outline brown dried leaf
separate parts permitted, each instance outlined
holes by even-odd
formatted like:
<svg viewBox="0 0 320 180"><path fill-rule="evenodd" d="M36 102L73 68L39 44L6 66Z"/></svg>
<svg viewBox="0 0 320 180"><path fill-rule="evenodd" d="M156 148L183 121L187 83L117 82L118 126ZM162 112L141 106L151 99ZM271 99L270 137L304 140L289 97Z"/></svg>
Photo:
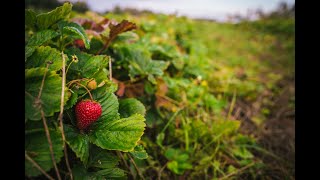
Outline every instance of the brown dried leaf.
<svg viewBox="0 0 320 180"><path fill-rule="evenodd" d="M125 88L126 88L124 83L123 82L119 82L118 85L118 89L116 93L116 95L119 95L117 96L122 97L123 96L125 92Z"/></svg>
<svg viewBox="0 0 320 180"><path fill-rule="evenodd" d="M160 78L158 78L157 81L157 90L155 94L156 97L155 106L158 108L162 107L170 111L174 111L177 110L177 107L170 98L166 96L166 94L168 91L168 87L164 80Z"/></svg>
<svg viewBox="0 0 320 180"><path fill-rule="evenodd" d="M117 36L118 35L124 32L130 31L136 29L137 27L135 23L130 22L126 20L122 20L121 22L115 25L115 23L113 22L108 23L109 25L110 31L109 36L106 40L105 44L104 44L103 48L98 51L97 54L99 54L107 48L110 44Z"/></svg>
<svg viewBox="0 0 320 180"><path fill-rule="evenodd" d="M163 79L159 78L157 80L157 89L156 94L163 96L165 96L168 91L168 87Z"/></svg>
<svg viewBox="0 0 320 180"><path fill-rule="evenodd" d="M104 24L109 22L109 19L106 18L99 23L97 23L92 20L84 18L73 18L71 21L76 23L82 26L87 30L91 30L96 32L99 33L103 32L104 31L106 27L104 27Z"/></svg>
<svg viewBox="0 0 320 180"><path fill-rule="evenodd" d="M110 31L109 37L109 41L112 41L117 35L122 33L125 32L133 30L137 28L136 24L128 21L126 20L122 20L119 24L115 25L114 26L111 22L109 25Z"/></svg>
<svg viewBox="0 0 320 180"><path fill-rule="evenodd" d="M131 84L127 84L126 86L125 93L126 97L139 97L144 95L144 85L141 81L140 83Z"/></svg>

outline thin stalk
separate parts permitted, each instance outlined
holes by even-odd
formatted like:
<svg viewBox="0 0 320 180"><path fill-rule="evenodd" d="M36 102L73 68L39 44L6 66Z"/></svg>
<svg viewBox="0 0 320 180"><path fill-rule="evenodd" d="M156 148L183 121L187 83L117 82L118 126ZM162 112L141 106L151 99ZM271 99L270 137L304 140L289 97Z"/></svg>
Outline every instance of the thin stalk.
<svg viewBox="0 0 320 180"><path fill-rule="evenodd" d="M67 75L68 70L73 62L73 61L72 59L68 66L66 72Z"/></svg>
<svg viewBox="0 0 320 180"><path fill-rule="evenodd" d="M68 89L73 83L86 80L90 80L94 78L89 79L87 78L80 78L82 79L77 79L69 81L66 85L67 87L68 85Z"/></svg>
<svg viewBox="0 0 320 180"><path fill-rule="evenodd" d="M254 165L254 162L249 164L248 165L243 167L244 168L241 168L238 170L227 175L223 177L218 179L219 180L227 179L230 178L230 177L235 175L247 169L253 165Z"/></svg>
<svg viewBox="0 0 320 180"><path fill-rule="evenodd" d="M165 126L162 130L161 133L165 133L164 132L168 127L170 124L174 119L177 115L182 109L178 109L172 116L169 120Z"/></svg>
<svg viewBox="0 0 320 180"><path fill-rule="evenodd" d="M62 85L61 84L62 89L61 94L60 111L59 118L60 128L62 136L64 151L65 159L67 168L69 172L71 180L73 180L73 177L71 169L69 164L67 151L66 142L63 125L63 118L64 104L64 100L66 80L65 62L65 57L63 51L62 52Z"/></svg>
<svg viewBox="0 0 320 180"><path fill-rule="evenodd" d="M185 128L186 127L188 123L185 121L187 121L183 115L182 120L183 125L184 129L185 139L185 148L187 152L189 149L189 140L188 129Z"/></svg>
<svg viewBox="0 0 320 180"><path fill-rule="evenodd" d="M52 180L54 180L54 178L50 176L50 175L46 173L47 172L43 170L30 156L25 152L25 158L35 167L49 179Z"/></svg>
<svg viewBox="0 0 320 180"><path fill-rule="evenodd" d="M227 119L230 119L231 114L235 104L236 100L236 91L234 91L231 103L227 117Z"/></svg>
<svg viewBox="0 0 320 180"><path fill-rule="evenodd" d="M137 166L133 159L130 155L129 153L127 154L133 164L139 175L143 180L145 179L142 174L138 167Z"/></svg>
<svg viewBox="0 0 320 180"><path fill-rule="evenodd" d="M93 101L93 98L91 94L89 89L87 89L87 87L83 85L82 84L77 82L76 84L80 85L81 86L86 89L89 95L91 100Z"/></svg>
<svg viewBox="0 0 320 180"><path fill-rule="evenodd" d="M158 173L158 180L161 180L161 175L166 166L167 166L168 162L160 169L160 171Z"/></svg>
<svg viewBox="0 0 320 180"><path fill-rule="evenodd" d="M133 173L131 169L124 158L121 152L120 151L116 151L117 155L120 157L127 169L129 169L130 172L133 176Z"/></svg>
<svg viewBox="0 0 320 180"><path fill-rule="evenodd" d="M110 57L109 62L109 76L111 82L112 80L112 61Z"/></svg>
<svg viewBox="0 0 320 180"><path fill-rule="evenodd" d="M41 115L43 123L45 130L46 135L49 146L50 153L53 165L57 176L58 180L61 180L61 177L58 169L56 163L54 156L53 148L51 139L48 127L47 125L45 116L43 111L41 108Z"/></svg>
<svg viewBox="0 0 320 180"><path fill-rule="evenodd" d="M41 100L40 99L41 97L44 84L44 83L48 69L50 65L50 63L47 63L46 70L42 79L41 85L40 88L37 99L36 98L36 103L39 103L40 107L40 110L43 123L45 130L46 135L49 146L50 153L53 165L58 179L61 180L60 174L58 169L56 163L54 156L53 148L51 140L50 134L46 121L44 112L42 108Z"/></svg>

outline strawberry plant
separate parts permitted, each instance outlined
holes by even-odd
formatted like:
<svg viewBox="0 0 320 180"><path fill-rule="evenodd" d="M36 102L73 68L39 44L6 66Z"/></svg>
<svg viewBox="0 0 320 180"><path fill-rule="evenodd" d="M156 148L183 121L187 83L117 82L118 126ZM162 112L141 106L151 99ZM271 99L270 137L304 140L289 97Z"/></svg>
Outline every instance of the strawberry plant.
<svg viewBox="0 0 320 180"><path fill-rule="evenodd" d="M30 179L44 178L53 179L217 179L272 179L273 175L264 176L273 168L265 164L264 158L283 163L282 159L261 147L259 141L264 132L264 123L272 113L271 107L275 104L272 100L283 90L277 85L287 74L280 67L292 65L288 60L295 55L288 51L293 48L291 36L278 38L270 31L264 31L267 35L259 33L256 23L264 27L264 21L233 24L193 20L185 17L149 13L131 14L127 12L100 14L89 11L84 13L74 12L70 3L66 3L49 12L25 10L25 156L25 176Z"/></svg>
<svg viewBox="0 0 320 180"><path fill-rule="evenodd" d="M106 54L96 53L88 53L94 45L83 26L70 20L72 8L72 3L65 3L61 6L47 13L37 13L32 10L25 10L26 19L25 27L28 34L25 49L25 121L26 125L25 162L25 174L29 177L42 175L48 178L64 179L68 176L72 179L104 178L108 179L124 177L126 171L117 167L121 157L136 156L136 148L144 132L145 126L145 108L141 103L137 105L138 100L134 99L127 101L123 100L131 109L119 109L119 100L115 94L117 85L112 80L112 58ZM106 45L100 49L104 49L115 39L118 34L135 29L135 24L125 20L120 23L105 19L100 26L104 31L111 30ZM144 148L140 144L139 151Z"/></svg>

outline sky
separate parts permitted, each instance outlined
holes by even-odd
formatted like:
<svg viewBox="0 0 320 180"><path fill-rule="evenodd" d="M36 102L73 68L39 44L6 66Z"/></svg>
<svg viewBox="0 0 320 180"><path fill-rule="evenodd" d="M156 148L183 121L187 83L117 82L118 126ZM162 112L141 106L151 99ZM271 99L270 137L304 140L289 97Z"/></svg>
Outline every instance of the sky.
<svg viewBox="0 0 320 180"><path fill-rule="evenodd" d="M128 7L137 9L142 10L150 10L154 12L161 13L170 14L175 13L180 16L180 15L187 16L191 18L196 18L215 19L219 21L223 21L227 19L227 15L237 14L246 15L248 10L254 10L259 8L266 12L267 12L276 8L280 2L286 2L289 4L294 4L295 0L68 0L72 2L83 1L87 3L91 10L99 12L104 12L108 10L112 10L116 6L124 8Z"/></svg>

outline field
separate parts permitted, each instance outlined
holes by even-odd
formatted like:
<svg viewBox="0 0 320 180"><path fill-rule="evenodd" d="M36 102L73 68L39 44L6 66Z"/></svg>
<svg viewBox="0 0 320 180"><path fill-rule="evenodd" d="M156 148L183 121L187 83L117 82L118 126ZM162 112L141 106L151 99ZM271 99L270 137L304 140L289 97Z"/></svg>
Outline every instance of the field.
<svg viewBox="0 0 320 180"><path fill-rule="evenodd" d="M162 179L295 179L295 87L294 83L295 51L295 23L293 17L271 16L253 22L245 21L238 23L221 23L146 12L132 13L126 11L100 15L90 11L83 13L72 11L72 5L68 3L48 13L42 10L26 10L25 109L25 148L26 152L25 169L26 179ZM86 129L79 128L77 116L75 110L76 104L85 99L92 99L102 106L102 115Z"/></svg>

